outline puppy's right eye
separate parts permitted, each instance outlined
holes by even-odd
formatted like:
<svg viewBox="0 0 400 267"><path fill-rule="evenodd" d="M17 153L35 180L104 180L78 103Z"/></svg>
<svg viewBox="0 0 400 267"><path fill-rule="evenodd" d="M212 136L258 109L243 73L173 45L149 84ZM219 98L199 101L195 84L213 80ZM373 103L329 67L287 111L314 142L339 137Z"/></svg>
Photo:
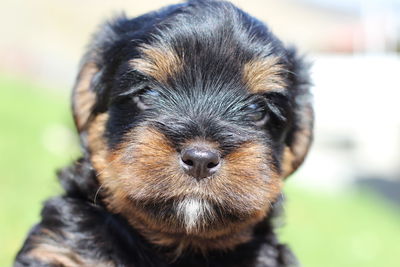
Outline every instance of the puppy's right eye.
<svg viewBox="0 0 400 267"><path fill-rule="evenodd" d="M261 126L265 124L268 120L269 119L265 100L261 99L257 99L257 100L247 106L248 116L249 119L257 126Z"/></svg>
<svg viewBox="0 0 400 267"><path fill-rule="evenodd" d="M159 93L155 90L148 88L144 88L146 89L141 90L141 92L133 97L133 101L137 106L138 108L142 110L146 110L152 108L154 102L159 95Z"/></svg>

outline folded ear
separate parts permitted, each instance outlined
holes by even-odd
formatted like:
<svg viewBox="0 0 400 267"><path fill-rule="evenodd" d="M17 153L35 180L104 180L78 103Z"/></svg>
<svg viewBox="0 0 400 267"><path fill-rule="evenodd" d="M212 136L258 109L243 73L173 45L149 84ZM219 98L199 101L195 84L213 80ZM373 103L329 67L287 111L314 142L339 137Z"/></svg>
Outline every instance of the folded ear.
<svg viewBox="0 0 400 267"><path fill-rule="evenodd" d="M73 89L72 98L72 107L75 124L80 136L81 141L83 146L86 147L86 135L91 123L98 113L105 112L106 92L105 88L108 88L104 81L104 74L107 70L106 65L105 52L109 50L118 39L118 35L116 29L120 23L123 23L126 19L123 15L100 26L99 30L95 33L88 47L88 50L82 59L76 81Z"/></svg>
<svg viewBox="0 0 400 267"><path fill-rule="evenodd" d="M96 103L98 102L99 96L98 87L101 77L101 62L94 53L95 53L94 47L91 48L84 57L81 63L81 66L72 93L72 107L74 122L80 136L81 144L83 147L87 147L86 135L91 122L95 116Z"/></svg>
<svg viewBox="0 0 400 267"><path fill-rule="evenodd" d="M303 162L307 154L313 138L313 127L314 117L312 103L312 96L310 92L309 67L304 63L302 58L298 57L294 49L290 49L288 55L290 64L289 75L289 89L292 95L293 105L293 124L289 131L285 141L286 145L283 153L282 170L283 179L287 177L295 171Z"/></svg>
<svg viewBox="0 0 400 267"><path fill-rule="evenodd" d="M94 90L93 81L94 77L99 71L99 66L94 62L88 61L83 63L78 75L75 85L73 89L72 99L72 103L73 115L75 123L77 129L80 134L85 131L93 110L95 104L96 98L96 94Z"/></svg>

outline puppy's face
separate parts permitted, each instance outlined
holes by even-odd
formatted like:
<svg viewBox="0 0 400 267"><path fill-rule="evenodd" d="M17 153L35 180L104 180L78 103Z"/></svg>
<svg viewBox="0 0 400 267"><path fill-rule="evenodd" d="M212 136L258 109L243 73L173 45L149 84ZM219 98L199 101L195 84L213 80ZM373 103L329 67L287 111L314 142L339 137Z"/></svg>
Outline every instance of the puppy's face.
<svg viewBox="0 0 400 267"><path fill-rule="evenodd" d="M232 25L221 28L216 24L203 29L198 25L176 31L169 25L189 22L183 17L167 19L166 26L158 25L158 31L148 39L134 43L131 39L120 38L104 50L104 54L91 57L102 57L102 62L87 62L82 69L74 92L74 112L77 125L101 184L100 190L109 209L126 217L133 225L146 231L203 238L213 238L234 234L262 220L281 192L282 181L303 159L309 145L311 110L294 110L300 107L295 102L294 81L290 74L294 66L285 49L274 39L262 40L271 34L266 31L257 36L239 27L241 21L236 16ZM300 120L309 123L304 127L300 125ZM299 114L310 117L299 118Z"/></svg>

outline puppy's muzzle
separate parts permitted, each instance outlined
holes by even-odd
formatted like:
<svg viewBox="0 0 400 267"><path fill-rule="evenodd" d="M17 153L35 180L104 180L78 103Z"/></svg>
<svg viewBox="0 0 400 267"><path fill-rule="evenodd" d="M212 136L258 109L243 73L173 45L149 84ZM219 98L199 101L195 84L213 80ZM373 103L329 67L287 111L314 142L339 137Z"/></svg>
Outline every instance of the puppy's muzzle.
<svg viewBox="0 0 400 267"><path fill-rule="evenodd" d="M181 155L181 165L185 171L185 172L199 181L200 180L208 177L217 172L221 164L221 159L218 152L211 148L207 146L192 146L186 148L182 150Z"/></svg>

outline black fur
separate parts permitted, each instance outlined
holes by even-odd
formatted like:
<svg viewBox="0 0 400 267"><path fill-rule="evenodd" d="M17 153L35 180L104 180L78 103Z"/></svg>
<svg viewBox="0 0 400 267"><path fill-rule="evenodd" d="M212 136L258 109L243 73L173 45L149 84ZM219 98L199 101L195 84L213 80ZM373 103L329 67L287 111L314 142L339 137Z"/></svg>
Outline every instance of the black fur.
<svg viewBox="0 0 400 267"><path fill-rule="evenodd" d="M153 126L167 136L178 152L185 140L197 137L206 137L220 144L222 155L227 155L246 141L259 140L272 150L272 168L280 170L283 148L297 142L295 133L306 123L312 127L312 122L302 119L301 107L309 102L308 74L304 65L292 48L288 49L259 21L226 2L199 0L172 6L131 19L121 16L103 25L92 41L84 60L93 62L101 68L91 82L97 97L90 118L105 112L109 114L104 137L110 149L118 148L128 130L144 124ZM86 156L59 173L59 179L65 191L65 195L49 199L42 210L42 221L34 227L16 259L15 266L58 266L33 259L29 254L43 235L43 230L49 230L58 236L52 241L56 246L60 242L83 258L96 259L96 266L111 263L116 266L255 266L273 267L297 265L296 260L288 248L278 242L274 231L273 220L281 202L274 203L271 213L254 229L255 237L251 242L240 245L231 251L211 251L205 255L186 251L174 261L163 256L166 249L149 244L122 216L107 211L104 201L108 197L99 190L98 174L91 164L83 130L81 134ZM139 56L138 46L151 43L155 41L170 47L185 59L183 71L168 80L168 87L132 69L127 62ZM286 72L281 74L287 85L286 91L258 94L249 94L238 75L245 63L253 59L264 58L271 55L278 56ZM261 126L255 126L250 116L260 110L248 109L252 104L261 102L258 108L270 118ZM132 99L138 96L152 108L140 110Z"/></svg>

